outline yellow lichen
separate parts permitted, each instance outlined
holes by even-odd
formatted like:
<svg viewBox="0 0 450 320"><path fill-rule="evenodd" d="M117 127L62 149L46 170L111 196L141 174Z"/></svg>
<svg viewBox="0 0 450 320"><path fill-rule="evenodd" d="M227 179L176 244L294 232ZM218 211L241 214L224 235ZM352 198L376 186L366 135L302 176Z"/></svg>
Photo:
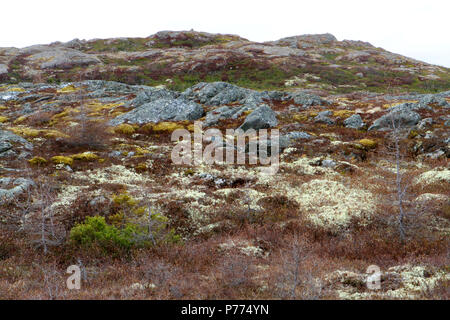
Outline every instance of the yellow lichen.
<svg viewBox="0 0 450 320"><path fill-rule="evenodd" d="M151 153L151 152L142 148L138 146L134 149L136 150L136 154L139 156L140 156Z"/></svg>
<svg viewBox="0 0 450 320"><path fill-rule="evenodd" d="M69 86L66 86L62 88L57 90L57 93L72 93L77 91L80 90L76 88L72 85L67 85Z"/></svg>
<svg viewBox="0 0 450 320"><path fill-rule="evenodd" d="M9 118L4 116L0 116L0 123L4 123L10 120L9 119Z"/></svg>
<svg viewBox="0 0 450 320"><path fill-rule="evenodd" d="M74 160L87 161L94 161L99 159L99 156L92 152L83 152L85 153L81 153L73 155L70 157Z"/></svg>
<svg viewBox="0 0 450 320"><path fill-rule="evenodd" d="M135 166L135 170L138 171L145 171L147 170L147 166L146 163L139 163L139 164Z"/></svg>
<svg viewBox="0 0 450 320"><path fill-rule="evenodd" d="M7 91L12 92L25 92L25 89L17 87L12 87L14 88L8 88Z"/></svg>
<svg viewBox="0 0 450 320"><path fill-rule="evenodd" d="M344 118L348 118L350 116L354 114L354 111L350 110L336 110L338 111L333 111L333 116L338 117Z"/></svg>
<svg viewBox="0 0 450 320"><path fill-rule="evenodd" d="M377 142L373 140L369 139L361 139L360 141L359 139L359 144L366 148L371 149L376 147L377 146Z"/></svg>
<svg viewBox="0 0 450 320"><path fill-rule="evenodd" d="M117 107L123 105L123 103L113 103L105 104L95 101L88 104L88 108L94 113L103 111L104 110L109 110L115 107Z"/></svg>
<svg viewBox="0 0 450 320"><path fill-rule="evenodd" d="M52 161L57 164L63 164L71 166L72 165L74 160L70 157L64 156L55 156L51 158Z"/></svg>
<svg viewBox="0 0 450 320"><path fill-rule="evenodd" d="M41 131L36 129L29 128L23 127L11 127L7 129L11 130L14 133L21 136L26 137L38 137Z"/></svg>
<svg viewBox="0 0 450 320"><path fill-rule="evenodd" d="M308 117L305 115L299 114L297 114L293 116L293 120L297 121L298 122L303 122L308 120Z"/></svg>
<svg viewBox="0 0 450 320"><path fill-rule="evenodd" d="M22 116L18 118L12 123L16 124L19 124L23 122L27 117L28 116Z"/></svg>
<svg viewBox="0 0 450 320"><path fill-rule="evenodd" d="M153 125L152 124L151 130L154 132L172 132L178 129L184 129L184 126L180 124L173 122L160 122L160 123Z"/></svg>
<svg viewBox="0 0 450 320"><path fill-rule="evenodd" d="M28 160L29 163L34 165L38 165L47 163L47 160L45 158L36 156L36 157L31 158L33 159Z"/></svg>
<svg viewBox="0 0 450 320"><path fill-rule="evenodd" d="M125 194L114 195L112 200L113 200L114 203L118 205L126 205L132 207L134 206L139 202L127 193L123 193Z"/></svg>
<svg viewBox="0 0 450 320"><path fill-rule="evenodd" d="M57 130L41 130L42 133L44 133L44 137L49 138L69 138L69 136L68 135L61 132Z"/></svg>
<svg viewBox="0 0 450 320"><path fill-rule="evenodd" d="M60 119L68 116L70 112L70 109L66 109L62 112L54 115L51 120L53 121L57 121L55 120Z"/></svg>
<svg viewBox="0 0 450 320"><path fill-rule="evenodd" d="M119 134L132 135L134 132L135 134L135 129L132 125L126 124L121 124L113 129L115 133Z"/></svg>

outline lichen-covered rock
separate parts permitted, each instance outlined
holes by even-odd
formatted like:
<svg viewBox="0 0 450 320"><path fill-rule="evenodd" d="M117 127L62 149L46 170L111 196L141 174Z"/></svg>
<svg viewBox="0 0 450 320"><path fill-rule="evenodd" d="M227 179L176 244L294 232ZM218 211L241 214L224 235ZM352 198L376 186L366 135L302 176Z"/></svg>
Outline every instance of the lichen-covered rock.
<svg viewBox="0 0 450 320"><path fill-rule="evenodd" d="M202 104L216 106L227 104L239 101L245 98L248 94L250 90L242 88L232 84L224 82L214 82L210 83L200 83L190 88L183 92L182 96L187 98L191 100L195 100Z"/></svg>
<svg viewBox="0 0 450 320"><path fill-rule="evenodd" d="M5 203L12 201L20 195L30 189L34 184L33 180L22 178L15 178L17 179L9 178L0 178L0 204ZM7 187L10 186L10 188Z"/></svg>
<svg viewBox="0 0 450 320"><path fill-rule="evenodd" d="M178 98L179 94L173 91L171 91L164 89L148 87L144 90L140 91L137 95L136 98L131 101L131 105L134 107L138 107L144 104L152 102L159 99L174 99Z"/></svg>
<svg viewBox="0 0 450 320"><path fill-rule="evenodd" d="M151 122L157 123L157 122L169 120L173 121L192 120L196 120L202 117L204 113L203 109L199 104L179 98L180 99L159 99L149 103L147 103L131 111L121 115L110 121L110 125L117 125L126 122L133 124L143 124Z"/></svg>
<svg viewBox="0 0 450 320"><path fill-rule="evenodd" d="M344 121L344 126L348 128L359 129L361 129L365 125L360 115L359 114L355 114L351 116Z"/></svg>
<svg viewBox="0 0 450 320"><path fill-rule="evenodd" d="M0 76L1 76L8 73L8 69L7 65L3 64L0 64Z"/></svg>
<svg viewBox="0 0 450 320"><path fill-rule="evenodd" d="M306 139L308 140L312 138L313 137L309 134L305 132L295 131L291 131L293 132L289 132L286 136L290 139L294 140L301 139Z"/></svg>
<svg viewBox="0 0 450 320"><path fill-rule="evenodd" d="M396 128L402 128L415 126L421 119L421 116L416 112L411 110L413 106L409 104L404 104L394 108L391 112L375 120L373 124L369 127L369 131L373 130L377 130L381 131L393 129L393 123Z"/></svg>
<svg viewBox="0 0 450 320"><path fill-rule="evenodd" d="M252 129L258 130L261 129L267 129L271 127L275 127L278 123L275 112L271 108L266 105L263 105L257 109L247 116L243 124L238 128L246 131Z"/></svg>
<svg viewBox="0 0 450 320"><path fill-rule="evenodd" d="M303 92L298 92L296 93L290 94L289 98L293 99L296 104L300 104L304 107L308 107L316 105L327 105L330 103L318 96L311 94Z"/></svg>
<svg viewBox="0 0 450 320"><path fill-rule="evenodd" d="M285 46L289 46L292 48L309 48L313 46L316 46L325 44L329 44L337 40L335 36L329 33L324 34L313 34L301 35L283 38L276 41L270 42L275 45ZM309 46L305 45L309 44Z"/></svg>
<svg viewBox="0 0 450 320"><path fill-rule="evenodd" d="M203 125L207 126L211 126L217 124L220 120L225 119L236 119L241 116L244 112L250 109L248 106L232 107L227 106L223 106L210 111L206 114L206 118Z"/></svg>
<svg viewBox="0 0 450 320"><path fill-rule="evenodd" d="M450 104L446 101L444 97L439 95L428 94L419 99L418 104L423 107L427 107L433 104L435 104L439 106L448 107L450 107Z"/></svg>
<svg viewBox="0 0 450 320"><path fill-rule="evenodd" d="M36 49L37 52L31 55L27 59L32 63L37 63L41 69L48 69L55 68L66 69L71 68L77 66L85 66L95 64L100 64L101 60L96 57L96 56L88 54L76 50L65 48L67 49L59 48L43 47L42 50Z"/></svg>
<svg viewBox="0 0 450 320"><path fill-rule="evenodd" d="M322 111L324 112L319 112L319 114L314 118L314 122L319 123L323 123L329 125L334 125L335 123L335 121L329 117L333 114L331 111Z"/></svg>
<svg viewBox="0 0 450 320"><path fill-rule="evenodd" d="M0 130L0 158L22 158L26 157L33 148L32 144L23 138L9 131L4 130Z"/></svg>

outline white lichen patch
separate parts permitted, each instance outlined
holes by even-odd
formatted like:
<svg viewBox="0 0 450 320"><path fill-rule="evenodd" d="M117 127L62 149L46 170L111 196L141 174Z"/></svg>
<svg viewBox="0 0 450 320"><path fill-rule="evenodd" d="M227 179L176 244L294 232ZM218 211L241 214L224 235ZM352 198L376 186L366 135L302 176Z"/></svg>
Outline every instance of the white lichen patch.
<svg viewBox="0 0 450 320"><path fill-rule="evenodd" d="M444 168L438 168L431 170L424 173L419 176L414 180L415 184L425 185L429 185L439 183L450 183L450 169Z"/></svg>
<svg viewBox="0 0 450 320"><path fill-rule="evenodd" d="M241 253L248 256L262 257L264 256L264 252L262 249L251 244L250 241L241 239L237 239L235 240L230 240L226 242L222 243L218 245L219 250L223 251L227 251L231 250L236 249Z"/></svg>
<svg viewBox="0 0 450 320"><path fill-rule="evenodd" d="M122 165L112 165L112 166L95 170L90 170L83 172L74 173L73 177L80 180L85 181L90 185L93 184L102 184L106 183L115 184L121 184L131 189L141 189L144 184L149 182L153 182L153 180L143 175L137 173L129 169Z"/></svg>
<svg viewBox="0 0 450 320"><path fill-rule="evenodd" d="M447 200L449 198L445 195L439 194L425 193L415 198L414 202L419 203L424 203L432 201L433 202L442 202Z"/></svg>
<svg viewBox="0 0 450 320"><path fill-rule="evenodd" d="M280 168L285 169L290 169L296 171L296 173L306 175L313 175L320 174L332 176L338 176L338 174L330 168L326 168L318 166L311 165L318 162L322 159L318 157L313 158L302 157L293 162L289 163L282 162L280 165Z"/></svg>
<svg viewBox="0 0 450 320"><path fill-rule="evenodd" d="M217 208L224 205L225 201L221 199L217 199L213 196L209 196L204 192L192 189L176 189L166 193L157 193L157 200L178 201L185 211L189 214L190 221L195 228L200 228L211 222L210 220Z"/></svg>
<svg viewBox="0 0 450 320"><path fill-rule="evenodd" d="M258 205L258 201L266 196L266 194L249 188L226 188L215 191L215 195L216 194L223 197L227 200L230 196L231 197L235 198L233 205L237 205L237 206L242 208L246 208L250 205L250 209L259 211L264 209Z"/></svg>
<svg viewBox="0 0 450 320"><path fill-rule="evenodd" d="M369 290L367 287L367 279L368 275L363 273L357 273L349 271L337 270L326 276L325 279L327 283L335 292L340 299L349 299L353 300L362 299L418 299L423 294L430 290L434 289L439 282L447 282L450 278L449 273L442 270L433 270L433 268L422 266L412 266L408 264L389 268L386 272L382 272L381 279L385 279L381 283L381 288L378 290Z"/></svg>
<svg viewBox="0 0 450 320"><path fill-rule="evenodd" d="M56 213L60 213L64 211L66 209L70 209L70 208L73 203L77 198L83 191L84 189L88 188L87 186L83 186L65 185L67 186L63 186L58 196L56 201L52 203L51 208L55 214Z"/></svg>
<svg viewBox="0 0 450 320"><path fill-rule="evenodd" d="M450 274L444 270L434 270L434 268L423 266L412 266L408 264L389 268L386 272L381 271L381 281L379 290L371 290L367 288L367 274L341 270L337 270L325 276L326 283L337 295L341 299L420 299L422 295L432 290L441 282L448 282L450 279Z"/></svg>
<svg viewBox="0 0 450 320"><path fill-rule="evenodd" d="M375 211L376 207L376 202L374 197L370 192L359 189L350 188L339 182L328 180L321 180L317 179L304 184L298 189L298 195L294 198L300 206L307 214L310 221L317 225L327 229L342 229L348 226L353 218L359 218L366 222Z"/></svg>

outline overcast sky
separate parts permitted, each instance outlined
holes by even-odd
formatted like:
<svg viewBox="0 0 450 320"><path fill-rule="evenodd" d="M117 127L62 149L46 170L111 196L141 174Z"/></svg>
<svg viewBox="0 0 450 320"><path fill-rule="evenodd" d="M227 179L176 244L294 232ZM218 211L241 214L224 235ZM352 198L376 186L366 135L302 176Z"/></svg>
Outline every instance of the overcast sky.
<svg viewBox="0 0 450 320"><path fill-rule="evenodd" d="M450 0L378 0L374 1L352 0L312 0L308 1L294 0L260 0L256 1L242 0L193 0L189 1L161 0L157 1L143 0L75 0L71 1L53 0L26 1L22 0L0 0L0 47L14 46L22 47L34 44L58 41L68 41L74 38L84 39L122 37L145 37L162 30L190 30L236 34L253 41L268 41L294 35L332 32L339 40L347 39L367 41L378 47L427 62L450 67Z"/></svg>

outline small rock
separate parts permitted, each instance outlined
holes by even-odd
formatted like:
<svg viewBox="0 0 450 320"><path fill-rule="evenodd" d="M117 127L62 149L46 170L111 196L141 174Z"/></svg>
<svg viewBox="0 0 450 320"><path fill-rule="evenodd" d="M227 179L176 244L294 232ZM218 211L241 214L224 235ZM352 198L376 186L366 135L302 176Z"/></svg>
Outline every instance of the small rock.
<svg viewBox="0 0 450 320"><path fill-rule="evenodd" d="M259 130L260 129L265 129L276 126L278 122L276 115L272 109L265 104L254 111L249 115L247 117L242 125L237 129L241 129L244 131L251 129Z"/></svg>
<svg viewBox="0 0 450 320"><path fill-rule="evenodd" d="M365 125L360 115L359 114L355 114L351 116L344 121L344 126L348 128L357 129L361 129Z"/></svg>

